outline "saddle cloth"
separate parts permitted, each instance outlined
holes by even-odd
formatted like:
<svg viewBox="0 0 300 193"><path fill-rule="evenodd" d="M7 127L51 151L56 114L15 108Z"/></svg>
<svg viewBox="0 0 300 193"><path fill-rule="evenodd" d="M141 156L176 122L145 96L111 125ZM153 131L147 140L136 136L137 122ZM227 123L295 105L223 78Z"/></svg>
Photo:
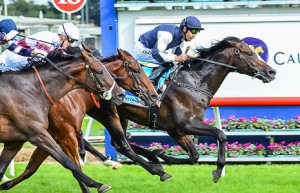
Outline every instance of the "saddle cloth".
<svg viewBox="0 0 300 193"><path fill-rule="evenodd" d="M123 101L123 103L129 104L132 105L146 108L147 107L148 107L140 98L127 91L125 91L123 90L126 96L125 97ZM173 68L170 69L170 70L164 73L161 77L158 82L158 88L161 88L163 85L166 79L167 78L168 78L170 74L173 70ZM148 77L152 72L153 68L151 68L143 66L143 69L147 75Z"/></svg>

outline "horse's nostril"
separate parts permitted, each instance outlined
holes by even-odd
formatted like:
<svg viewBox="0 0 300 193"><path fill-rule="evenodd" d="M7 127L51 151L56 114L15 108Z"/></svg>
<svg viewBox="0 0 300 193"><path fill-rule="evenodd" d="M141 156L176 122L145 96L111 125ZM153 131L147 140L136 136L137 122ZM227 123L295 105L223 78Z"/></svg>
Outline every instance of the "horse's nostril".
<svg viewBox="0 0 300 193"><path fill-rule="evenodd" d="M269 70L268 73L269 75L274 77L276 74L277 73L276 70Z"/></svg>
<svg viewBox="0 0 300 193"><path fill-rule="evenodd" d="M158 95L156 94L152 94L151 97L152 100L157 100L158 99Z"/></svg>
<svg viewBox="0 0 300 193"><path fill-rule="evenodd" d="M118 97L118 99L124 99L125 98L125 94L123 93L121 93L117 95Z"/></svg>

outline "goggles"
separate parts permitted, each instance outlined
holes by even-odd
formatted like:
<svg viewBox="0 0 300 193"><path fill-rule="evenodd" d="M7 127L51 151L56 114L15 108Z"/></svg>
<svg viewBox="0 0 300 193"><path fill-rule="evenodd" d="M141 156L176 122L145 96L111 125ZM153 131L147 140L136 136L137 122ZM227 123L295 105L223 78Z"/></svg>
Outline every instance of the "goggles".
<svg viewBox="0 0 300 193"><path fill-rule="evenodd" d="M68 38L68 42L72 44L73 43L76 41L78 41L71 38Z"/></svg>
<svg viewBox="0 0 300 193"><path fill-rule="evenodd" d="M200 32L200 29L189 29L189 30L192 34L196 34Z"/></svg>

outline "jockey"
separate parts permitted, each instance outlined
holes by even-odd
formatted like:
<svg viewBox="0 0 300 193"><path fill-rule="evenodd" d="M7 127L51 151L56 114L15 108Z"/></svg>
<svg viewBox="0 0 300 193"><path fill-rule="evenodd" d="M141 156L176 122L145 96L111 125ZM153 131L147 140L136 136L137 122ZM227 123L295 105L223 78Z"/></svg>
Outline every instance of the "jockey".
<svg viewBox="0 0 300 193"><path fill-rule="evenodd" d="M15 22L11 19L5 19L0 22L0 45L6 44L7 42L8 41L13 39L18 33L17 28Z"/></svg>
<svg viewBox="0 0 300 193"><path fill-rule="evenodd" d="M59 27L57 33L55 33L48 31L44 31L36 33L25 38L17 41L16 44L12 43L8 48L8 49L3 52L0 57L0 69L2 72L9 71L18 71L23 69L27 67L28 63L27 59L35 54L40 54L46 57L49 52L59 47L64 48L70 45L75 41L78 41L80 35L78 27L71 23L66 22Z"/></svg>
<svg viewBox="0 0 300 193"><path fill-rule="evenodd" d="M140 62L143 68L148 76L153 83L155 85L161 75L172 66L172 62L180 62L184 61L188 58L187 54L183 53L182 52L184 41L191 41L200 31L205 29L201 27L201 22L197 18L193 16L188 16L183 19L179 27L175 25L168 24L164 24L160 25L149 31L145 33L140 36L138 42L135 46L134 53L135 58ZM152 73L154 67L156 70Z"/></svg>

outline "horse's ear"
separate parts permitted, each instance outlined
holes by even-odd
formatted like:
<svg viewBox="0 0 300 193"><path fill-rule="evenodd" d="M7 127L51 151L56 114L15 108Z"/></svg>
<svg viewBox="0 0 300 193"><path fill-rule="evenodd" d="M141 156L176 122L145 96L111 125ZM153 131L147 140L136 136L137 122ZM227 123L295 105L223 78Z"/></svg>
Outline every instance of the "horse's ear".
<svg viewBox="0 0 300 193"><path fill-rule="evenodd" d="M228 43L231 47L235 47L237 43L238 42L232 41L228 41Z"/></svg>
<svg viewBox="0 0 300 193"><path fill-rule="evenodd" d="M82 46L84 50L86 50L85 46L81 41L81 46Z"/></svg>
<svg viewBox="0 0 300 193"><path fill-rule="evenodd" d="M122 50L118 48L117 51L119 56L123 57L124 56Z"/></svg>

